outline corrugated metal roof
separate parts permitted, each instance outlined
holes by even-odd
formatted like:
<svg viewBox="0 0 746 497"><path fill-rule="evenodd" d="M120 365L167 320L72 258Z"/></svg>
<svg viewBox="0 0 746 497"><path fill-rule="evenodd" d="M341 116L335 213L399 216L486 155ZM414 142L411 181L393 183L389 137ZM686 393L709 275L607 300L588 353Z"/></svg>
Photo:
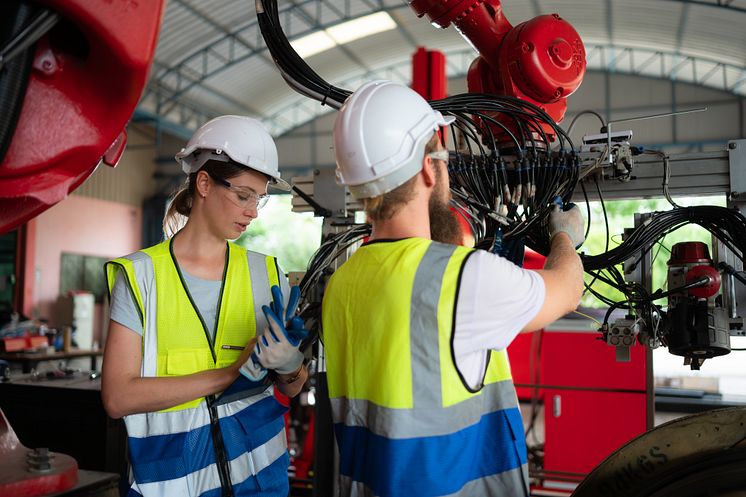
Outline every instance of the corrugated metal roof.
<svg viewBox="0 0 746 497"><path fill-rule="evenodd" d="M515 25L541 14L558 13L575 27L589 49L589 66L597 68L614 63L615 70L636 72L656 76L662 69L689 71L689 80L746 94L746 85L739 82L746 77L746 0L567 0L503 0L505 16ZM185 101L206 116L229 112L278 119L271 127L280 132L301 124L308 107L302 104L305 98L295 93L284 83L266 51L257 26L254 3L246 0L169 0L163 22L149 90L162 89L161 109L169 119L181 119L174 105ZM378 6L387 9L398 24L398 29L358 40L308 58L309 65L334 84L385 76L410 75L409 60L416 45L468 56L469 46L454 29L437 30L424 19L418 19L405 3L398 0L373 1L369 0L280 0L280 17L285 31L291 39L338 23L342 20L369 14ZM156 99L151 95L142 103L152 112L157 112ZM276 115L281 109L294 109L296 117ZM450 73L464 65L461 61L448 65ZM653 57L655 63L640 64L643 57ZM713 67L722 74L706 76ZM194 127L194 118L186 124ZM636 57L628 56L634 48ZM697 65L695 72L688 67Z"/></svg>

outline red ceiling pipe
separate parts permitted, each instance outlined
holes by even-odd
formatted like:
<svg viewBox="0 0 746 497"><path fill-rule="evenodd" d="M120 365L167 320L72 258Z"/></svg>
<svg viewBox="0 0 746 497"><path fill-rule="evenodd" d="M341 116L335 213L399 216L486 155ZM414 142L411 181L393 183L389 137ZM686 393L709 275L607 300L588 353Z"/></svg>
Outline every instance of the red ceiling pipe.
<svg viewBox="0 0 746 497"><path fill-rule="evenodd" d="M427 100L435 100L445 98L447 93L446 58L442 51L434 50L429 50L423 47L418 47L412 57L412 81L411 88ZM439 132L442 140L445 141L447 136L447 131L444 127Z"/></svg>

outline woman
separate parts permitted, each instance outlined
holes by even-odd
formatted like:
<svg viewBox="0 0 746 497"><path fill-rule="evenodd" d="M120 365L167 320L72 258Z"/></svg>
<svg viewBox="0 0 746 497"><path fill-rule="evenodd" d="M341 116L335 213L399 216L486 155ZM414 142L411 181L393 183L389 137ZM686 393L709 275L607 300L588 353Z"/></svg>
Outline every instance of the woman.
<svg viewBox="0 0 746 497"><path fill-rule="evenodd" d="M307 376L296 341L270 339L257 348L258 361L251 358L257 336L266 331L268 323L262 308L271 303L271 287L278 286L288 295L288 283L272 257L248 251L225 240L238 238L266 203L268 183L287 188L278 171L276 149L271 137L257 120L239 116L221 116L203 125L176 157L188 175L187 185L175 196L167 212L163 227L178 228L181 215L187 219L183 227L165 242L107 263L106 270L111 296L111 317L103 364L102 399L110 417L125 419L133 478L130 494L148 496L248 495L255 496L286 496L288 492L288 461L283 416L286 409L274 399L269 377L288 397L298 394ZM273 323L273 338L282 337L282 324ZM264 367L275 371L265 377ZM243 366L246 378L238 373Z"/></svg>

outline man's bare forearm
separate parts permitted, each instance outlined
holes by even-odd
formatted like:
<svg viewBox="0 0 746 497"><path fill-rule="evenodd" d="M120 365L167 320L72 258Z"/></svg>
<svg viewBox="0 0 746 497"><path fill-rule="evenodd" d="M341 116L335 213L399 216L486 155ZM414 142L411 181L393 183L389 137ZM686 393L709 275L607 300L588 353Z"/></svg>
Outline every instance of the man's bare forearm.
<svg viewBox="0 0 746 497"><path fill-rule="evenodd" d="M566 233L560 232L555 235L552 239L551 247L544 266L546 270L554 269L560 266L569 265L573 263L582 267L580 259L572 244L570 237Z"/></svg>
<svg viewBox="0 0 746 497"><path fill-rule="evenodd" d="M561 272L566 279L569 289L573 291L577 294L579 299L583 289L583 267L582 262L575 249L570 238L566 233L560 232L553 237L550 252L546 260L544 268L546 270Z"/></svg>

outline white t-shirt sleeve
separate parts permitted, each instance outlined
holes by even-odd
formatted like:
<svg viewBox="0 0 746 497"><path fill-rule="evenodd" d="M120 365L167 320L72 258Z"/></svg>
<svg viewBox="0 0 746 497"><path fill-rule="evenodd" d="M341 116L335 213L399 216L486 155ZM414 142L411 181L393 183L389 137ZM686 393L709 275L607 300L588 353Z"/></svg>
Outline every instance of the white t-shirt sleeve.
<svg viewBox="0 0 746 497"><path fill-rule="evenodd" d="M504 350L517 335L538 313L544 303L545 289L543 280L537 272L521 268L506 259L485 251L479 250L470 255L464 265L459 288L453 344L457 367L470 388L477 388L480 384L484 374L488 350Z"/></svg>

